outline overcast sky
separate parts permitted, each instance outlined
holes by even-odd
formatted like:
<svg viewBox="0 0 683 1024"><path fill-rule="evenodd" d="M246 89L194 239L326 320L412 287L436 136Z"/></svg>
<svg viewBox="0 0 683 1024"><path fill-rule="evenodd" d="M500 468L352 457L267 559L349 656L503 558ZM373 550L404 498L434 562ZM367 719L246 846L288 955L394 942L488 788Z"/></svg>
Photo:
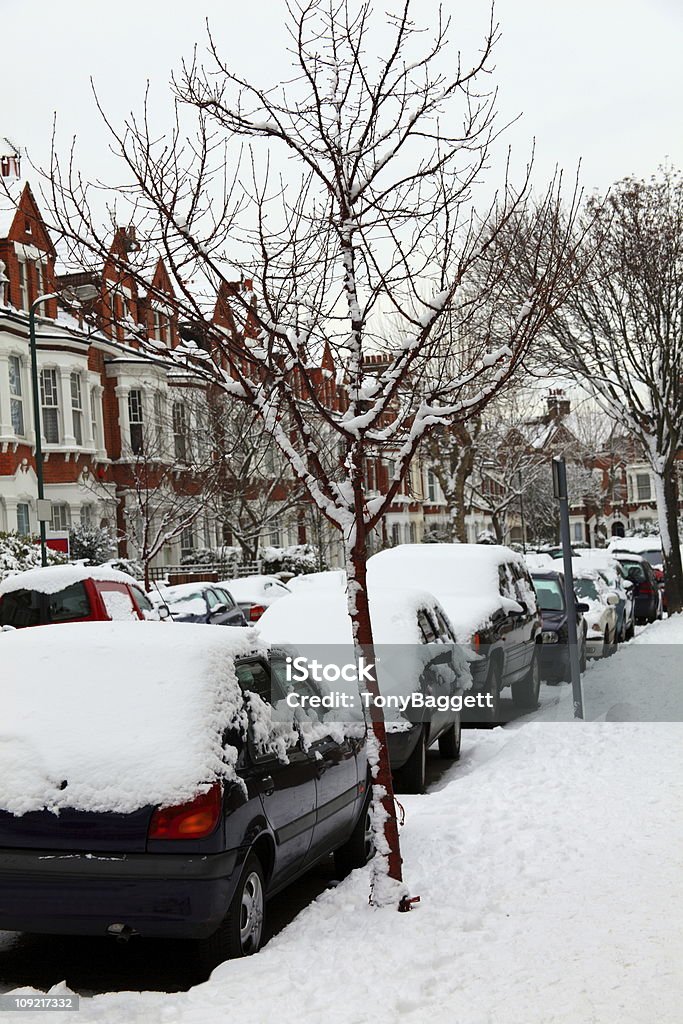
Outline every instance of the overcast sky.
<svg viewBox="0 0 683 1024"><path fill-rule="evenodd" d="M503 34L495 58L502 118L524 115L506 136L521 161L536 136L537 177L547 178L556 163L572 171L580 157L583 161L582 181L587 188L605 189L612 181L631 173L647 177L666 158L683 167L683 139L681 128L683 105L683 3L673 0L497 0L496 13ZM0 23L3 35L3 86L0 113L0 135L11 135L39 164L47 158L53 113L56 109L64 147L73 133L78 134L81 164L88 174L112 181L117 175L90 91L89 75L94 77L105 107L115 120L139 104L147 78L152 84L154 102L161 112L168 96L166 86L170 71L204 37L204 21L208 17L225 56L242 73L264 84L287 76L284 0L208 0L180 5L154 0L119 0L105 4L73 0L59 2L0 0ZM488 4L483 0L446 0L444 8L456 18L450 34L467 56L486 23ZM436 6L435 0L415 0L415 18L425 23ZM378 0L376 10L399 9L399 0Z"/></svg>

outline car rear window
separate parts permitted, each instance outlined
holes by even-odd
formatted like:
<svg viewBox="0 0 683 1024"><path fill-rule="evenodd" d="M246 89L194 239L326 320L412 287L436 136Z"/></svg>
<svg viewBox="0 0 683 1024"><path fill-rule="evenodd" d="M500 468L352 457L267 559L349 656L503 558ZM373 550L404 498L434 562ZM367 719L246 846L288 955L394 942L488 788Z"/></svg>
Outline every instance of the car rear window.
<svg viewBox="0 0 683 1024"><path fill-rule="evenodd" d="M559 611L564 609L564 597L558 580L534 578L533 583L541 610L555 610Z"/></svg>
<svg viewBox="0 0 683 1024"><path fill-rule="evenodd" d="M597 587L594 581L589 579L577 579L575 582L575 588L580 597L590 600L596 601L599 600L599 595Z"/></svg>
<svg viewBox="0 0 683 1024"><path fill-rule="evenodd" d="M54 623L76 620L89 617L91 610L89 599L83 582L78 581L48 597L48 621Z"/></svg>
<svg viewBox="0 0 683 1024"><path fill-rule="evenodd" d="M0 598L0 626L8 625L17 628L41 625L41 611L42 595L34 591L18 590L9 593Z"/></svg>

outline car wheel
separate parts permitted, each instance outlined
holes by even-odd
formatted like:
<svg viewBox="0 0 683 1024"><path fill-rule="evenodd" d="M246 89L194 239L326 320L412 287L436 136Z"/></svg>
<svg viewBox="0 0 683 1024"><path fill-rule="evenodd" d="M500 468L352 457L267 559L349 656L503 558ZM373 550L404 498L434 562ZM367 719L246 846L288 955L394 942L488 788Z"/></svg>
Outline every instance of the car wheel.
<svg viewBox="0 0 683 1024"><path fill-rule="evenodd" d="M461 742L461 720L459 714L457 720L438 738L438 745L439 753L442 758L456 761L460 758Z"/></svg>
<svg viewBox="0 0 683 1024"><path fill-rule="evenodd" d="M263 940L265 921L265 884L263 868L260 859L252 852L246 860L229 910L219 927L211 936L193 941L190 959L193 963L198 978L207 978L216 966L226 960L248 956L259 951Z"/></svg>
<svg viewBox="0 0 683 1024"><path fill-rule="evenodd" d="M342 877L348 875L352 870L365 866L376 853L371 811L372 796L371 783L368 781L368 795L358 820L350 837L345 844L334 852L335 871Z"/></svg>
<svg viewBox="0 0 683 1024"><path fill-rule="evenodd" d="M525 708L534 708L538 706L540 689L540 673L538 653L534 649L531 665L527 674L523 679L518 682L512 684L512 698L515 706Z"/></svg>
<svg viewBox="0 0 683 1024"><path fill-rule="evenodd" d="M426 786L427 727L425 725L421 730L414 748L405 764L397 774L401 791L406 793L423 794Z"/></svg>

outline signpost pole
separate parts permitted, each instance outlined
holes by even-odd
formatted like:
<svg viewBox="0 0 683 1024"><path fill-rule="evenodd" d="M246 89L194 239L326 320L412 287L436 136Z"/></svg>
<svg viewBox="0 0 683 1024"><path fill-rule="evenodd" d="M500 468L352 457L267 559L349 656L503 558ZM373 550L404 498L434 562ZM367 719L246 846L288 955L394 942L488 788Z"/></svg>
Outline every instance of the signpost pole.
<svg viewBox="0 0 683 1024"><path fill-rule="evenodd" d="M560 508L560 536L563 555L565 599L567 614L570 671L573 695L574 719L584 719L584 713L577 633L577 614L573 575L569 519L569 506L567 486L566 464L563 456L553 457L552 466L554 495L558 499Z"/></svg>

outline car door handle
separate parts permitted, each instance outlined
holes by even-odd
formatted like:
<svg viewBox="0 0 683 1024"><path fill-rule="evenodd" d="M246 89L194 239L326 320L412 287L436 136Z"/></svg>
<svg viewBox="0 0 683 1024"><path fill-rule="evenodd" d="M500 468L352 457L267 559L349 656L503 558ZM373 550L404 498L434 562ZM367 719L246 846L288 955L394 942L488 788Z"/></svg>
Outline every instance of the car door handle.
<svg viewBox="0 0 683 1024"><path fill-rule="evenodd" d="M257 792L266 796L271 795L275 792L275 785L272 776L268 775L260 778L257 781Z"/></svg>

